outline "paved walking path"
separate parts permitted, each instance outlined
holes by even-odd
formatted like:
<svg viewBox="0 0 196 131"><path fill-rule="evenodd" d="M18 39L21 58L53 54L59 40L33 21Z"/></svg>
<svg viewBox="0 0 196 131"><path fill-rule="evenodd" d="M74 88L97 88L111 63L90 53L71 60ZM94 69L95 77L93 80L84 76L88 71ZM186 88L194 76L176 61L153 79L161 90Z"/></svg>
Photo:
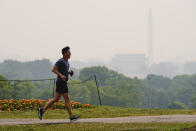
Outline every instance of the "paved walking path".
<svg viewBox="0 0 196 131"><path fill-rule="evenodd" d="M196 122L196 115L163 115L159 116L143 116L125 117L107 118L92 118L80 119L74 122L75 123L143 123L160 122ZM41 120L37 119L0 119L0 125L10 125L27 124L47 124L64 123L70 123L69 119L45 119Z"/></svg>

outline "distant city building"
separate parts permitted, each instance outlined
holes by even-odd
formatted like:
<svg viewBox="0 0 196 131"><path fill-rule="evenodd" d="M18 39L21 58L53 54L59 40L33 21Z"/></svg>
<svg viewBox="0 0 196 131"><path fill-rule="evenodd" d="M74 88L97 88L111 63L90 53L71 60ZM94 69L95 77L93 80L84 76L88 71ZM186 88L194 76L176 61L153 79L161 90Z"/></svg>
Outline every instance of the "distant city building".
<svg viewBox="0 0 196 131"><path fill-rule="evenodd" d="M146 74L147 73L148 61L147 56L146 58L145 54L116 54L113 58L111 63L110 66L111 68L128 76L133 76L144 77Z"/></svg>

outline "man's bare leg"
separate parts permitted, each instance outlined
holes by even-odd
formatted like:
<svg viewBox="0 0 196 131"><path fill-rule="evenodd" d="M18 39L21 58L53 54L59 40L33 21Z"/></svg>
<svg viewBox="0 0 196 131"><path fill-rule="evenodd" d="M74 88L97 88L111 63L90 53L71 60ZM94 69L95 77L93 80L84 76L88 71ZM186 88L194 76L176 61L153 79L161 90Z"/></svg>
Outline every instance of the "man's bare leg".
<svg viewBox="0 0 196 131"><path fill-rule="evenodd" d="M69 94L68 93L64 93L63 95L65 102L66 107L69 114L70 119L72 117L73 117L71 106L70 101Z"/></svg>
<svg viewBox="0 0 196 131"><path fill-rule="evenodd" d="M60 99L61 95L60 93L56 93L53 99L52 98L49 102L48 101L46 105L45 103L45 106L43 108L43 112L45 112L52 104L56 102Z"/></svg>
<svg viewBox="0 0 196 131"><path fill-rule="evenodd" d="M38 116L41 121L42 119L42 117L45 111L55 102L56 102L60 99L61 95L62 94L56 93L54 98L52 99L48 102L46 103L48 104L44 104L46 105L42 108L38 108Z"/></svg>

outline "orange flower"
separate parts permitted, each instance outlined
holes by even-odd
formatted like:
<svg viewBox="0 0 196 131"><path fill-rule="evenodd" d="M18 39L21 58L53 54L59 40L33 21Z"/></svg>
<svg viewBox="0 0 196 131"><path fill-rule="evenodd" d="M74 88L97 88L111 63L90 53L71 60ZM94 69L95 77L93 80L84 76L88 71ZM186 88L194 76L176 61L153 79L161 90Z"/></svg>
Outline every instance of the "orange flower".
<svg viewBox="0 0 196 131"><path fill-rule="evenodd" d="M24 110L28 110L37 109L38 105L43 105L46 101L47 100L43 100L37 99L39 100L31 99L24 99L14 100L12 99L8 100L4 99L6 100L0 100L0 111L4 111L2 110L10 111L16 111L20 110L20 111ZM71 101L70 104L72 108L89 108L90 106L90 104L82 104L79 102L75 102ZM58 100L60 101L54 103L52 107L50 109L54 110L55 109L61 109L66 106L64 105L66 104L62 103L62 100ZM5 107L3 110L2 109L2 106Z"/></svg>

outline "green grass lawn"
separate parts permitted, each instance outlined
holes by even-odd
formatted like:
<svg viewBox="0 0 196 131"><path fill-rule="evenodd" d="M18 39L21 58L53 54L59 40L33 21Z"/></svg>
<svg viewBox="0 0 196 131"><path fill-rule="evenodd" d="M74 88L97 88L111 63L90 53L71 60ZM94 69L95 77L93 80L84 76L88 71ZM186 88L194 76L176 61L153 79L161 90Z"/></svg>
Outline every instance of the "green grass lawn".
<svg viewBox="0 0 196 131"><path fill-rule="evenodd" d="M43 131L84 131L107 131L121 130L122 131L124 130L129 131L180 131L184 129L185 128L189 128L194 126L196 124L194 123L134 123L114 124L95 123L90 123L86 124L60 124L42 125L18 125L4 126L0 126L0 131L21 131L25 130L32 131L38 130Z"/></svg>
<svg viewBox="0 0 196 131"><path fill-rule="evenodd" d="M192 127L196 125L196 123L178 123L174 122L176 123L115 123L111 124L107 123L85 123L81 124L77 123L67 124L44 124L38 125L40 124L32 125L16 125L4 126L0 126L0 131L18 131L29 130L54 131L52 130L60 131L69 130L73 131L86 130L90 130L88 131L94 130L101 131L99 130L108 131L113 130L146 131L180 131L184 129L184 128L188 128ZM170 110L172 109L144 109L124 108L120 107L102 106L96 106L98 107L87 109L81 108L72 110L74 114L81 115L81 118L105 118L110 117L110 118L114 117L133 116L148 116L159 115L180 114L196 114L196 110L186 109ZM37 111L1 111L0 114L0 119L4 119L25 118L37 118ZM68 118L68 114L66 110L48 110L44 115L43 119L61 119Z"/></svg>
<svg viewBox="0 0 196 131"><path fill-rule="evenodd" d="M142 109L126 108L120 107L102 106L98 106L94 108L84 109L85 108L74 109L73 112L74 114L81 115L81 118L110 118L115 117L134 116L147 116L160 115L179 114L196 114L196 110L190 109L180 109L176 110L172 109ZM1 111L0 114L0 119L13 118L37 118L37 111ZM60 109L62 110L47 110L43 117L43 119L61 119L68 118L68 114L66 110Z"/></svg>

